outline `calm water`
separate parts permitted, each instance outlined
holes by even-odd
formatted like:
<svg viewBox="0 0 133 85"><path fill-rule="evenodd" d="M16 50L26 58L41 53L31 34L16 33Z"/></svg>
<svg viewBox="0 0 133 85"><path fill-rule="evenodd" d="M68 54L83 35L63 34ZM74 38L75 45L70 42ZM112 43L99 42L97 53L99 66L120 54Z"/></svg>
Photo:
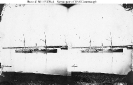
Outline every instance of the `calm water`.
<svg viewBox="0 0 133 85"><path fill-rule="evenodd" d="M68 74L72 71L79 71L96 72L109 73L122 74L126 74L130 71L131 59L131 50L124 50L124 53L80 53L80 51L79 49L75 49L63 50L58 49L58 53L50 53L46 54L40 53L29 53L25 54L21 53L15 53L15 50L4 49L1 54L2 59L2 63L5 65L10 65L13 67L8 67L4 68L4 71L14 71L19 72L17 71L29 72L54 74L59 74L64 75ZM74 67L75 66L77 67Z"/></svg>

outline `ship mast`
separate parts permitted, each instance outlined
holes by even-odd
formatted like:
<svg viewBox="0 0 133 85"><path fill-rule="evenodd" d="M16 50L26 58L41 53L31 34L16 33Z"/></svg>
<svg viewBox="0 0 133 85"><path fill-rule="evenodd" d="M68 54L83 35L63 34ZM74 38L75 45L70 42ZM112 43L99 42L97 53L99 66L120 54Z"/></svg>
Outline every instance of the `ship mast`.
<svg viewBox="0 0 133 85"><path fill-rule="evenodd" d="M111 48L111 52L112 50L112 36L110 31L110 36ZM112 67L113 61L113 57L112 55L112 60L111 69L112 71L112 69L113 65Z"/></svg>
<svg viewBox="0 0 133 85"><path fill-rule="evenodd" d="M90 49L91 47L91 38L89 44L90 42Z"/></svg>
<svg viewBox="0 0 133 85"><path fill-rule="evenodd" d="M46 33L44 31L45 39L45 43L46 55L46 62L45 69L47 69L47 50L46 39Z"/></svg>
<svg viewBox="0 0 133 85"><path fill-rule="evenodd" d="M65 39L65 43L67 47L66 37L64 34Z"/></svg>
<svg viewBox="0 0 133 85"><path fill-rule="evenodd" d="M45 42L45 46L44 47L46 51L46 55L47 54L47 50L46 39L46 35L44 31L45 36L45 40L41 39L40 40L44 42Z"/></svg>
<svg viewBox="0 0 133 85"><path fill-rule="evenodd" d="M113 46L112 45L112 40L111 31L110 34L110 39L105 39L111 42L111 47L110 45L111 51Z"/></svg>
<svg viewBox="0 0 133 85"><path fill-rule="evenodd" d="M91 48L91 41L92 43L91 39L91 37L89 42L90 44L90 50ZM90 37L90 36L89 35L89 37Z"/></svg>
<svg viewBox="0 0 133 85"><path fill-rule="evenodd" d="M102 44L102 51L103 49L103 42Z"/></svg>
<svg viewBox="0 0 133 85"><path fill-rule="evenodd" d="M110 37L111 41L111 50L112 48L112 40L111 31L110 33L111 39Z"/></svg>
<svg viewBox="0 0 133 85"><path fill-rule="evenodd" d="M24 48L25 46L25 37L23 33L24 41Z"/></svg>
<svg viewBox="0 0 133 85"><path fill-rule="evenodd" d="M45 45L46 53L47 55L47 50L46 39L46 35L44 31L45 37Z"/></svg>

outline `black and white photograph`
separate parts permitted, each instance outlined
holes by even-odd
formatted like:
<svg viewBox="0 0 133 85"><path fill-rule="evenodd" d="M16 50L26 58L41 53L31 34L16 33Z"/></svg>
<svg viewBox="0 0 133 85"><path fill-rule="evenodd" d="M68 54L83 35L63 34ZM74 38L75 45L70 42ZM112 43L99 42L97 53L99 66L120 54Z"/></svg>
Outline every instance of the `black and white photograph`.
<svg viewBox="0 0 133 85"><path fill-rule="evenodd" d="M49 3L53 4L39 4L33 3L29 4L28 2L24 4L22 3L0 3L0 85L133 85L133 4L129 3L107 4L94 4L93 1L88 4L71 3L60 1L61 4L56 3L54 4L49 0ZM84 3L88 1L80 0Z"/></svg>

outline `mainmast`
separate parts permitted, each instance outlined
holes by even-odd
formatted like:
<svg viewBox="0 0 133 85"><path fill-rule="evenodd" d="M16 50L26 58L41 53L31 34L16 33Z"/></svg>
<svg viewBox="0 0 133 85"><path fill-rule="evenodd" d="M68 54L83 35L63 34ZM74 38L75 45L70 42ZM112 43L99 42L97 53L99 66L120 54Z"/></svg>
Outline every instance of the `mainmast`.
<svg viewBox="0 0 133 85"><path fill-rule="evenodd" d="M90 49L91 47L91 38L89 44L90 42Z"/></svg>
<svg viewBox="0 0 133 85"><path fill-rule="evenodd" d="M111 42L111 50L112 48L112 40L111 31L110 34L111 38L110 36Z"/></svg>
<svg viewBox="0 0 133 85"><path fill-rule="evenodd" d="M47 50L46 39L46 35L44 31L45 37L45 43L46 53L47 55Z"/></svg>
<svg viewBox="0 0 133 85"><path fill-rule="evenodd" d="M91 41L92 43L91 39L91 37L89 42L90 44L90 49L91 47ZM90 36L89 35L89 37L90 37Z"/></svg>
<svg viewBox="0 0 133 85"><path fill-rule="evenodd" d="M65 43L67 47L66 37L64 34L65 38Z"/></svg>
<svg viewBox="0 0 133 85"><path fill-rule="evenodd" d="M24 41L24 48L25 46L25 37L23 33Z"/></svg>
<svg viewBox="0 0 133 85"><path fill-rule="evenodd" d="M111 44L110 48L112 49L112 40L111 31L110 34L110 39L105 39L111 42Z"/></svg>
<svg viewBox="0 0 133 85"><path fill-rule="evenodd" d="M102 51L103 49L103 42L102 44Z"/></svg>
<svg viewBox="0 0 133 85"><path fill-rule="evenodd" d="M45 46L44 47L46 51L46 55L47 53L47 48L46 39L46 35L44 31L45 36L45 40L41 39L39 40L43 40L41 41L45 42Z"/></svg>

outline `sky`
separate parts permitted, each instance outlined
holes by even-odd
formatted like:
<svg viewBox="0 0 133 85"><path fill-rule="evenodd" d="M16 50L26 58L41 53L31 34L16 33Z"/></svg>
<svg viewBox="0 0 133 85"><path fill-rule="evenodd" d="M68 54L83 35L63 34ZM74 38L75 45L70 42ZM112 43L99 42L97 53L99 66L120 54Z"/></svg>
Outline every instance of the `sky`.
<svg viewBox="0 0 133 85"><path fill-rule="evenodd" d="M133 33L132 35L133 27L133 23L132 25L133 19L133 13L130 11L125 11L125 9L119 5L113 4L107 4L101 5L103 4L89 5L76 5L72 7L68 10L65 7L57 5L28 5L15 7L16 6L13 4L7 5L3 11L2 22L1 20L0 26L0 30L2 38L2 46L24 46L23 41L25 36L26 44L25 42L26 46L35 46L36 42L38 46L42 45L46 45L45 44L43 40L45 40L45 36L46 34L47 45L65 45L65 39L69 46L90 46L89 42L91 38L92 44L94 46L101 46L103 42L103 45L109 45L111 44L110 40L112 36L113 45L124 45L131 44L131 40L133 40Z"/></svg>

